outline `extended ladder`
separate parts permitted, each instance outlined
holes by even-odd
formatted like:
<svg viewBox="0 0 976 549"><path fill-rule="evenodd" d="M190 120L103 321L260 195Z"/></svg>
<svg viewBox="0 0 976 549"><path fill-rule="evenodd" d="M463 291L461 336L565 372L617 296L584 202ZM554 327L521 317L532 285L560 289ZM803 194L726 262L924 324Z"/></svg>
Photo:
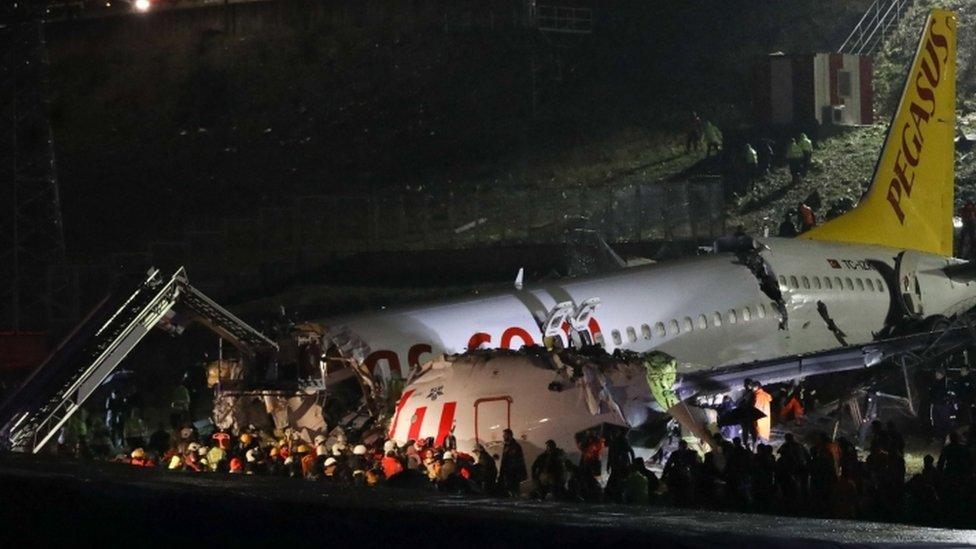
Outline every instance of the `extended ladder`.
<svg viewBox="0 0 976 549"><path fill-rule="evenodd" d="M186 306L201 321L222 336L236 341L245 347L255 348L259 347L276 348L275 344L191 286L184 269L180 267L168 278L161 276L159 269L150 269L145 278L132 293L104 299L48 358L0 407L0 444L10 449L38 453L93 393L146 334L178 304Z"/></svg>

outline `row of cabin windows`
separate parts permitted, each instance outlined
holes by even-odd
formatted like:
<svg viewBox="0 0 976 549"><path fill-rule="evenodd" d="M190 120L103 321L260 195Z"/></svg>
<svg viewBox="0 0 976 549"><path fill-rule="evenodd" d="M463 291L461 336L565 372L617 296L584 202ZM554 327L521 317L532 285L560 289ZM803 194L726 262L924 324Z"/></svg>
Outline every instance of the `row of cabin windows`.
<svg viewBox="0 0 976 549"><path fill-rule="evenodd" d="M780 275L779 280L781 289L828 290L867 291L874 292L884 292L885 288L881 279L862 278L838 277L810 277L804 276L798 277L792 275L788 277Z"/></svg>
<svg viewBox="0 0 976 549"><path fill-rule="evenodd" d="M763 319L767 314L767 307L763 304L759 304L754 309L747 306L738 311L730 308L724 315L717 311L710 314L712 315L701 314L694 318L687 316L682 319L672 319L666 323L658 322L652 327L648 324L641 324L640 329L640 339L649 340L653 337L661 337L672 336L697 330L707 330L710 324L714 327L720 327L725 323L733 325L739 322L748 322L754 318ZM636 328L628 326L625 330L627 341L632 344L638 340L638 333ZM620 330L614 329L610 332L614 344L618 346L624 342ZM771 310L775 310L775 306L770 302Z"/></svg>

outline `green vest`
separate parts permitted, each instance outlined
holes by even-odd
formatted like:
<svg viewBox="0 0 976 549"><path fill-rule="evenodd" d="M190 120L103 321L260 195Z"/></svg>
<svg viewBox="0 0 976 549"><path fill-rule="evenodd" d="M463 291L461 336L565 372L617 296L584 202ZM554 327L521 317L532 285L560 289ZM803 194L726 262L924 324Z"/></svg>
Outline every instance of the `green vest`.
<svg viewBox="0 0 976 549"><path fill-rule="evenodd" d="M644 364L646 371L646 381L655 400L665 411L669 409L680 401L674 389L677 365L675 359L664 353L655 351L645 355Z"/></svg>
<svg viewBox="0 0 976 549"><path fill-rule="evenodd" d="M800 159L804 156L801 148L799 144L795 142L791 142L788 146L786 156L788 160L793 160Z"/></svg>

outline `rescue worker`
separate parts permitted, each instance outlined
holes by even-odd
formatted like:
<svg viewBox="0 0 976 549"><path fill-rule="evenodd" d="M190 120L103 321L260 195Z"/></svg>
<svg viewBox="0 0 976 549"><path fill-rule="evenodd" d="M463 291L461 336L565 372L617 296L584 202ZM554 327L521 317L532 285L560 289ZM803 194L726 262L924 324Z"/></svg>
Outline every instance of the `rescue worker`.
<svg viewBox="0 0 976 549"><path fill-rule="evenodd" d="M531 469L532 478L536 486L535 495L540 499L545 499L547 495L551 493L558 499L564 498L566 477L566 455L551 438L545 442L545 451L538 456L534 462ZM623 477L623 473L619 474Z"/></svg>
<svg viewBox="0 0 976 549"><path fill-rule="evenodd" d="M382 459L381 463L385 478L389 479L400 473L404 470L403 465L397 457L396 452L392 450L388 450Z"/></svg>
<svg viewBox="0 0 976 549"><path fill-rule="evenodd" d="M734 411L736 407L734 402L730 395L726 394L718 407L717 411L720 418ZM724 439L729 440L741 436L741 428L737 425L727 425L720 428L721 435Z"/></svg>
<svg viewBox="0 0 976 549"><path fill-rule="evenodd" d="M498 481L507 496L517 496L519 492L519 484L527 478L526 466L522 449L520 445L515 439L510 428L503 431L503 441L504 443Z"/></svg>
<svg viewBox="0 0 976 549"><path fill-rule="evenodd" d="M722 148L723 138L721 130L715 125L709 121L704 124L704 135L706 143L706 158L708 158L714 153L717 157Z"/></svg>
<svg viewBox="0 0 976 549"><path fill-rule="evenodd" d="M636 456L623 430L612 435L608 447L607 468L610 475L605 490L605 496L614 501L620 501L626 478L631 474L632 464Z"/></svg>
<svg viewBox="0 0 976 549"><path fill-rule="evenodd" d="M473 470L472 480L479 486L484 494L494 494L498 475L498 470L494 459L481 444L477 444L473 451L476 461Z"/></svg>
<svg viewBox="0 0 976 549"><path fill-rule="evenodd" d="M171 409L170 420L170 424L173 429L178 429L185 423L190 420L190 410L191 400L190 393L185 384L185 377L174 389L170 405Z"/></svg>
<svg viewBox="0 0 976 549"><path fill-rule="evenodd" d="M155 467L155 463L147 456L143 448L137 447L130 455L130 464L135 466L146 467Z"/></svg>
<svg viewBox="0 0 976 549"><path fill-rule="evenodd" d="M105 418L106 426L109 432L112 443L116 446L121 446L124 439L124 435L125 413L127 406L126 400L118 390L113 389L106 401L105 406L106 413Z"/></svg>
<svg viewBox="0 0 976 549"><path fill-rule="evenodd" d="M743 416L741 426L743 447L751 449L755 445L758 436L757 431L757 422L753 420L748 420ZM738 407L745 410L756 408L756 396L753 390L753 379L746 378L743 384L744 392L740 400Z"/></svg>
<svg viewBox="0 0 976 549"><path fill-rule="evenodd" d="M130 448L135 448L144 447L148 431L147 426L140 416L139 408L132 408L129 417L125 422L123 428L123 432L127 446Z"/></svg>
<svg viewBox="0 0 976 549"><path fill-rule="evenodd" d="M803 151L796 138L792 138L787 147L786 156L788 162L790 173L792 177L792 184L796 185L800 183L803 170Z"/></svg>
<svg viewBox="0 0 976 549"><path fill-rule="evenodd" d="M785 391L782 408L781 406L779 416L781 423L789 420L791 416L796 423L802 422L805 410L803 405L804 395L804 389L798 380L794 380Z"/></svg>
<svg viewBox="0 0 976 549"><path fill-rule="evenodd" d="M742 172L740 176L740 188L737 190L738 194L743 195L751 190L755 178L758 173L758 156L757 152L749 143L745 143L742 152Z"/></svg>
<svg viewBox="0 0 976 549"><path fill-rule="evenodd" d="M632 464L626 480L622 496L622 502L628 504L645 505L649 503L650 493L648 478L641 470L642 461L635 460ZM644 468L643 470L652 475L654 474Z"/></svg>
<svg viewBox="0 0 976 549"><path fill-rule="evenodd" d="M752 390L754 394L754 404L756 409L765 416L756 420L756 434L761 442L768 443L770 438L771 424L771 408L772 396L764 390L761 384L757 381L753 381Z"/></svg>
<svg viewBox="0 0 976 549"><path fill-rule="evenodd" d="M812 208L804 202L799 202L797 209L797 213L800 223L800 234L808 231L816 226L816 216Z"/></svg>
<svg viewBox="0 0 976 549"><path fill-rule="evenodd" d="M778 228L777 236L787 238L791 238L797 236L798 232L793 221L793 213L788 211L784 214L784 218Z"/></svg>
<svg viewBox="0 0 976 549"><path fill-rule="evenodd" d="M347 461L348 467L352 474L354 482L365 484L365 476L366 471L369 467L366 458L367 451L365 445L359 444L354 446L352 454Z"/></svg>
<svg viewBox="0 0 976 549"><path fill-rule="evenodd" d="M687 441L681 439L678 443L678 449L671 453L662 472L662 478L667 485L669 494L674 498L674 503L681 505L687 505L692 503L694 499L695 483L698 476L700 465L698 454L693 450L689 449Z"/></svg>
<svg viewBox="0 0 976 549"><path fill-rule="evenodd" d="M802 156L801 173L805 177L812 163L813 146L812 142L805 133L800 133L797 140Z"/></svg>

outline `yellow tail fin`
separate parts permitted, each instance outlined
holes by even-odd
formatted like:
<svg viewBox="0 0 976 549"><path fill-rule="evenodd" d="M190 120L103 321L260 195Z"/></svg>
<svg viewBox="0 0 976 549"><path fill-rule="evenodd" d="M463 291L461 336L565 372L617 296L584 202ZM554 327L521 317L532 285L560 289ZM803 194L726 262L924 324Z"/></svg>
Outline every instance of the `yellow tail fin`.
<svg viewBox="0 0 976 549"><path fill-rule="evenodd" d="M897 110L894 115L868 192L853 210L803 234L800 238L881 245L949 256L953 254L954 157L956 54L956 20L954 12L934 10L927 19Z"/></svg>

